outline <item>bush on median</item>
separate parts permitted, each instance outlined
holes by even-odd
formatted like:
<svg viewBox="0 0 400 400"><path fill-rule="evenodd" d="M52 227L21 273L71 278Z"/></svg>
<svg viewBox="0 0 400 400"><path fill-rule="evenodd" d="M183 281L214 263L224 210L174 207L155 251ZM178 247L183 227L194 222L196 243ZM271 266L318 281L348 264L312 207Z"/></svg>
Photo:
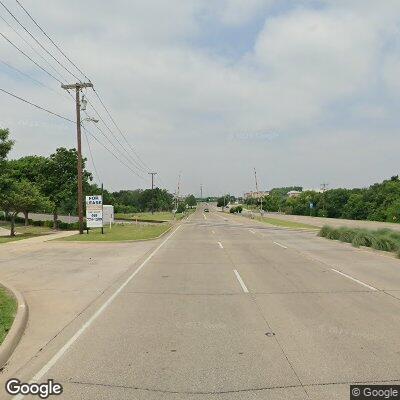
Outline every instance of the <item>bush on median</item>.
<svg viewBox="0 0 400 400"><path fill-rule="evenodd" d="M348 227L335 228L328 226L323 226L318 235L332 240L338 240L343 242L350 243L355 247L365 246L373 248L377 250L396 253L400 259L400 232L392 231L388 229L373 230L369 230L357 228L346 228Z"/></svg>

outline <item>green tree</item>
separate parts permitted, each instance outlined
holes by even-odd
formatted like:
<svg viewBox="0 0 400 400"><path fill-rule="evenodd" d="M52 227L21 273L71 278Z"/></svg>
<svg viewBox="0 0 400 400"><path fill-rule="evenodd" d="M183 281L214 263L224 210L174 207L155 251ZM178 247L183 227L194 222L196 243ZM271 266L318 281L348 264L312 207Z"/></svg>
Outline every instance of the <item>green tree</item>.
<svg viewBox="0 0 400 400"><path fill-rule="evenodd" d="M148 189L141 192L139 198L139 206L141 211L168 211L172 210L173 206L173 196L164 189L156 188L154 189Z"/></svg>
<svg viewBox="0 0 400 400"><path fill-rule="evenodd" d="M189 195L186 199L186 204L190 207L194 207L198 204L197 203L196 199L194 195Z"/></svg>
<svg viewBox="0 0 400 400"><path fill-rule="evenodd" d="M36 156L27 156L19 159L13 160L8 161L7 165L8 173L13 180L20 181L26 180L36 185L40 189L42 183L46 178L42 175L43 169L47 161L46 157ZM29 212L34 210L28 209L28 203L25 209L21 211L24 213L25 221L25 225L27 226L29 222Z"/></svg>
<svg viewBox="0 0 400 400"><path fill-rule="evenodd" d="M54 225L55 230L58 228L58 215L61 208L63 212L75 213L77 208L77 162L78 158L76 149L58 148L55 153L51 154L44 166L41 173L44 178L41 185L43 193L51 200ZM89 183L92 179L91 174L85 170L85 165L86 159L83 159L83 174L84 190L89 188Z"/></svg>
<svg viewBox="0 0 400 400"><path fill-rule="evenodd" d="M8 154L12 148L14 144L14 141L9 138L10 134L8 129L1 129L0 127L0 163L5 161L6 159Z"/></svg>
<svg viewBox="0 0 400 400"><path fill-rule="evenodd" d="M226 196L219 197L217 200L217 207L224 207L228 205L232 199L233 198L229 195L224 195ZM233 200L234 202L234 197Z"/></svg>
<svg viewBox="0 0 400 400"><path fill-rule="evenodd" d="M7 210L10 216L11 223L10 236L15 236L15 218L19 212L22 212L27 209L32 210L39 209L48 206L48 199L44 196L41 193L37 186L26 180L16 181L9 177L1 179L0 186L0 206L3 210Z"/></svg>
<svg viewBox="0 0 400 400"><path fill-rule="evenodd" d="M186 211L186 207L184 202L181 202L178 204L177 213L184 213Z"/></svg>

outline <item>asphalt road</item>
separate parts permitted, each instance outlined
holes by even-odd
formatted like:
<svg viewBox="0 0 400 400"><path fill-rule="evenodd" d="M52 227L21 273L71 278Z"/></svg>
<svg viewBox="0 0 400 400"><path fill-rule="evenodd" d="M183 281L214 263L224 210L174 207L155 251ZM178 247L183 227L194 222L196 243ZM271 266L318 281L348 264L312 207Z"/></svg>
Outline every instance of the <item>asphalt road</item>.
<svg viewBox="0 0 400 400"><path fill-rule="evenodd" d="M39 352L18 373L19 379L44 381L50 377L64 386L63 399L227 400L348 399L350 383L400 383L400 261L391 257L355 249L347 245L315 237L315 233L281 229L237 217L199 210L170 235L159 241L154 249L139 261Z"/></svg>

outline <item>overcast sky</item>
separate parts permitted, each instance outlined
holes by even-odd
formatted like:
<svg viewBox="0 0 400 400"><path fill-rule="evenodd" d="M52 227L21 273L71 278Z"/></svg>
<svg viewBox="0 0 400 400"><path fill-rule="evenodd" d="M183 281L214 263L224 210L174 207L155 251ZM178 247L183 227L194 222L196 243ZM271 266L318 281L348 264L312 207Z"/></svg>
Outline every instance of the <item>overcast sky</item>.
<svg viewBox="0 0 400 400"><path fill-rule="evenodd" d="M202 182L205 194L240 193L254 189L253 167L256 167L262 189L293 184L315 189L324 181L332 187L365 186L397 174L400 167L399 147L400 63L400 0L352 0L298 1L282 0L116 0L112 1L84 0L20 0L51 36L90 78L128 139L145 163L161 175L158 184L174 191L182 170L182 192L198 194ZM34 109L0 93L0 126L9 127L16 142L12 157L33 154L48 155L60 146L75 147L76 136L74 125ZM8 63L47 85L58 93L42 87L0 63L0 87L74 120L74 103L59 87L59 83L46 75L0 37L0 61ZM149 187L151 177L140 179L90 138L97 173L108 189ZM58 58L59 54L34 26L14 0L2 0L20 20ZM1 32L54 73L1 19ZM0 14L29 41L34 43L0 5ZM77 81L53 61L53 67L71 83ZM108 141L90 124L90 130L112 149ZM75 73L73 67L60 57L61 62ZM99 126L119 146L100 122ZM84 141L84 155L89 157L87 146ZM50 58L38 48L39 52L51 63ZM94 95L88 92L88 99L95 101ZM90 159L87 168L94 171Z"/></svg>

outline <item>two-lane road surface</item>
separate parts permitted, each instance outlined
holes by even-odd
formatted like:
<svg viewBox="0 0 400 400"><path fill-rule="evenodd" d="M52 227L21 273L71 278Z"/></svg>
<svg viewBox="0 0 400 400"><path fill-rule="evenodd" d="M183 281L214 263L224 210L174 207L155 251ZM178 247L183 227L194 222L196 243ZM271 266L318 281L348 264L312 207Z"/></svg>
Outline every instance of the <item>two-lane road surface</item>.
<svg viewBox="0 0 400 400"><path fill-rule="evenodd" d="M349 399L349 384L358 382L373 383L400 383L400 261L315 237L315 233L281 229L213 212L205 213L200 209L177 229L157 243L156 247L104 296L21 370L18 378L25 381L53 379L64 386L64 399L225 400L256 400Z"/></svg>

